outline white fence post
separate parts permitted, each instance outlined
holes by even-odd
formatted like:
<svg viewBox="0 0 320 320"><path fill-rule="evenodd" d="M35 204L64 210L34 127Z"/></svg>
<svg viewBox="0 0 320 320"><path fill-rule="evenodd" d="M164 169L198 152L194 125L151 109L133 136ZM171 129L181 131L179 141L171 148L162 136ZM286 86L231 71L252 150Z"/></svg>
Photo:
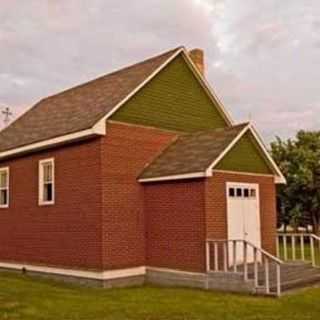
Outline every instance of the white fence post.
<svg viewBox="0 0 320 320"><path fill-rule="evenodd" d="M315 264L315 257L314 244L314 240L311 234L310 237L310 243L311 257L312 265L314 268Z"/></svg>
<svg viewBox="0 0 320 320"><path fill-rule="evenodd" d="M224 261L223 259L224 263L224 271L227 272L228 270L228 262L227 251L228 253L227 248L227 244L225 241L223 244L223 249Z"/></svg>
<svg viewBox="0 0 320 320"><path fill-rule="evenodd" d="M292 235L291 239L292 249L292 259L295 260L296 260L296 244L295 246L296 242L295 235Z"/></svg>
<svg viewBox="0 0 320 320"><path fill-rule="evenodd" d="M247 257L247 243L245 240L243 244L244 254L244 280L247 281L248 279L248 272Z"/></svg>
<svg viewBox="0 0 320 320"><path fill-rule="evenodd" d="M254 279L255 287L258 287L258 280L259 282L258 275L258 265L257 248L255 247L253 248L254 256Z"/></svg>
<svg viewBox="0 0 320 320"><path fill-rule="evenodd" d="M288 258L287 249L287 239L286 235L283 235L283 243L284 257L285 262Z"/></svg>
<svg viewBox="0 0 320 320"><path fill-rule="evenodd" d="M279 235L276 235L276 253L278 258L280 258L280 250L279 239Z"/></svg>
<svg viewBox="0 0 320 320"><path fill-rule="evenodd" d="M214 270L217 271L219 270L218 257L218 243L216 242L214 242Z"/></svg>
<svg viewBox="0 0 320 320"><path fill-rule="evenodd" d="M206 241L206 271L209 272L210 270L210 242L208 241Z"/></svg>
<svg viewBox="0 0 320 320"><path fill-rule="evenodd" d="M276 288L277 292L276 290L277 293L277 296L280 297L281 293L281 273L280 264L277 264L276 267L276 284L277 290Z"/></svg>
<svg viewBox="0 0 320 320"><path fill-rule="evenodd" d="M304 261L305 259L304 244L304 236L303 233L300 237L300 241L301 255L301 260Z"/></svg>
<svg viewBox="0 0 320 320"><path fill-rule="evenodd" d="M237 270L237 243L235 239L233 242L233 270L236 274Z"/></svg>
<svg viewBox="0 0 320 320"><path fill-rule="evenodd" d="M270 292L270 287L269 270L269 260L266 256L265 261L265 281L266 293L269 294Z"/></svg>

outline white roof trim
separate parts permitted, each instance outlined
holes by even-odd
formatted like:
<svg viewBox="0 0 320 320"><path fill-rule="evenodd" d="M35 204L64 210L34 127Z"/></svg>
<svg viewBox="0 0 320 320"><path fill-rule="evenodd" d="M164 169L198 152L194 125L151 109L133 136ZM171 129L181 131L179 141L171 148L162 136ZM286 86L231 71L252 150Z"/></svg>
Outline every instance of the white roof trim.
<svg viewBox="0 0 320 320"><path fill-rule="evenodd" d="M231 127L234 123L234 122L231 117L227 110L225 108L223 104L216 94L214 90L209 83L205 77L199 70L194 63L190 56L188 52L184 47L183 49L184 57L187 63L189 64L190 68L194 74L198 79L200 83L209 96L212 101L217 104L218 107L220 112L223 117L229 124Z"/></svg>
<svg viewBox="0 0 320 320"><path fill-rule="evenodd" d="M195 172L197 173L192 173L176 175L166 176L151 178L141 178L137 180L140 182L145 182L143 183L150 182L155 182L168 181L185 179L200 178L202 178L206 176L204 172Z"/></svg>
<svg viewBox="0 0 320 320"><path fill-rule="evenodd" d="M212 176L212 171L213 169L225 156L233 147L241 138L247 131L249 127L249 123L248 125L243 128L243 129L228 146L214 161L207 169L206 171L206 175L207 177Z"/></svg>
<svg viewBox="0 0 320 320"><path fill-rule="evenodd" d="M235 175L242 175L253 176L270 177L274 177L274 174L265 174L249 172L239 171L225 170L217 169L213 169L213 173L225 173Z"/></svg>
<svg viewBox="0 0 320 320"><path fill-rule="evenodd" d="M250 131L253 135L264 153L264 154L271 164L273 168L277 174L275 178L276 183L279 184L286 184L286 180L281 171L269 153L262 139L252 124L250 124Z"/></svg>
<svg viewBox="0 0 320 320"><path fill-rule="evenodd" d="M93 128L69 134L39 142L34 143L24 146L20 147L10 150L2 152L0 152L0 159L3 158L17 154L30 151L33 150L46 148L52 146L58 145L65 142L69 141L78 140L88 136L103 135L105 134L105 127L104 127L99 124L100 125L95 125Z"/></svg>

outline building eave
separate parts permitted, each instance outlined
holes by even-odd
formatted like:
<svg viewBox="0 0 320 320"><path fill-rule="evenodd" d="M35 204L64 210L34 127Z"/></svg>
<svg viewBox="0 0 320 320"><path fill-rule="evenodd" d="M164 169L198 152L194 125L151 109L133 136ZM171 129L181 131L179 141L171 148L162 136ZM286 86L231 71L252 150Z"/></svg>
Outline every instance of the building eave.
<svg viewBox="0 0 320 320"><path fill-rule="evenodd" d="M34 143L16 148L6 151L0 152L0 160L2 160L14 156L31 152L47 149L68 143L72 142L79 141L93 137L101 136L106 134L106 128L105 124L99 123L92 127L92 128L61 136L46 140Z"/></svg>
<svg viewBox="0 0 320 320"><path fill-rule="evenodd" d="M182 180L189 179L202 178L206 177L206 176L205 172L197 172L193 173L189 173L176 175L163 176L159 177L147 178L141 178L137 180L142 183L160 182L169 181Z"/></svg>

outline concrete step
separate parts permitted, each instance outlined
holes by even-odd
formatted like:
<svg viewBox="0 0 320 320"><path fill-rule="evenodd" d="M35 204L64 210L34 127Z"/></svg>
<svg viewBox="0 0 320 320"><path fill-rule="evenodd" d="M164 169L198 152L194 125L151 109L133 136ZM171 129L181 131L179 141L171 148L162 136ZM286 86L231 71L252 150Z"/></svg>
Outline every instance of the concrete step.
<svg viewBox="0 0 320 320"><path fill-rule="evenodd" d="M310 263L304 262L296 262L284 263L281 267L281 288L282 292L317 284L318 282L320 285L320 268L313 267ZM265 271L263 265L259 265L258 270L258 283L259 287L256 290L257 294L265 294ZM270 287L271 295L275 294L276 290L276 265L270 262L269 268L270 274L269 272ZM254 278L254 265L250 264L248 267L248 278L253 281ZM243 272L243 267L241 265L238 269L239 273Z"/></svg>
<svg viewBox="0 0 320 320"><path fill-rule="evenodd" d="M303 278L298 278L285 281L281 281L281 288L282 292L290 291L294 289L297 289L306 287L318 284L320 283L320 274L317 275L308 276L304 276ZM276 285L274 282L272 285L271 283L270 291L272 292L276 292Z"/></svg>

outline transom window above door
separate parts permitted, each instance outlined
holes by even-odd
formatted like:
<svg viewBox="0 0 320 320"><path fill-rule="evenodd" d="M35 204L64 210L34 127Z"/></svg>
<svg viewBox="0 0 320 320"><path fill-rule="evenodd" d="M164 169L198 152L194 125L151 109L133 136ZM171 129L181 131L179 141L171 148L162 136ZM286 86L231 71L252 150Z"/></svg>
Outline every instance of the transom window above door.
<svg viewBox="0 0 320 320"><path fill-rule="evenodd" d="M229 197L238 198L256 198L256 189L247 187L229 187L228 190L228 195Z"/></svg>

